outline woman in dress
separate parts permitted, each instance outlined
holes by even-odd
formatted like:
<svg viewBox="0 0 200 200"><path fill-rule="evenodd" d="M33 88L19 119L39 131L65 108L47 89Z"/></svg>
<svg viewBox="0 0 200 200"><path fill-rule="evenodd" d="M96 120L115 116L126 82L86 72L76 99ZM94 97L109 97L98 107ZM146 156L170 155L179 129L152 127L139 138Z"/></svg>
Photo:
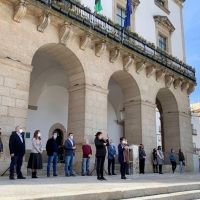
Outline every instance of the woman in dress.
<svg viewBox="0 0 200 200"><path fill-rule="evenodd" d="M157 151L155 147L153 150L152 157L153 163L153 167L154 173L158 173L158 167L157 169L158 164L157 159Z"/></svg>
<svg viewBox="0 0 200 200"><path fill-rule="evenodd" d="M36 130L33 137L32 142L32 149L29 159L27 168L32 169L32 178L38 178L37 175L37 171L38 169L42 169L43 168L42 163L42 152L43 152L41 139L41 135L40 130Z"/></svg>
<svg viewBox="0 0 200 200"><path fill-rule="evenodd" d="M163 174L162 170L162 166L164 163L164 155L161 149L161 146L158 146L157 151L157 162L159 166L159 174Z"/></svg>

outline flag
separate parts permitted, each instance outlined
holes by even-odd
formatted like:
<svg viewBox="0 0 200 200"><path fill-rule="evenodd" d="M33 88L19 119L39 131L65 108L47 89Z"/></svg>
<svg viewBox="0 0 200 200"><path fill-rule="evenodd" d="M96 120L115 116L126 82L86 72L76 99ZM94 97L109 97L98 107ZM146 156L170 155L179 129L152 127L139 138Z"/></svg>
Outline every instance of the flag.
<svg viewBox="0 0 200 200"><path fill-rule="evenodd" d="M132 13L132 7L131 0L127 0L126 9L126 13L125 14L126 16L124 22L124 29L126 29L129 25L130 27L130 17Z"/></svg>
<svg viewBox="0 0 200 200"><path fill-rule="evenodd" d="M99 11L103 10L101 3L101 0L95 0L95 12L101 12Z"/></svg>

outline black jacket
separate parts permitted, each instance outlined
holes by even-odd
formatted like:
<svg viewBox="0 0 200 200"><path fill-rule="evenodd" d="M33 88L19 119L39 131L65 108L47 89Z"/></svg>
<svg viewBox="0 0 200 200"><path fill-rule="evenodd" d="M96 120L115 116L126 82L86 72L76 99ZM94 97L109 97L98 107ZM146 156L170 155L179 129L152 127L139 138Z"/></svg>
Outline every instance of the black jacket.
<svg viewBox="0 0 200 200"><path fill-rule="evenodd" d="M49 156L53 156L54 150L54 138L53 137L49 139L48 140L46 144L46 148L47 154ZM58 146L58 143L57 144Z"/></svg>
<svg viewBox="0 0 200 200"><path fill-rule="evenodd" d="M181 151L178 155L179 155L179 161L184 161L185 159L184 155Z"/></svg>
<svg viewBox="0 0 200 200"><path fill-rule="evenodd" d="M139 158L140 160L144 159L145 156L146 158L146 154L144 150L145 149L139 148Z"/></svg>
<svg viewBox="0 0 200 200"><path fill-rule="evenodd" d="M0 139L0 152L3 152L3 144L1 138Z"/></svg>
<svg viewBox="0 0 200 200"><path fill-rule="evenodd" d="M107 139L106 141L102 139L100 140L96 137L94 141L96 148L96 156L106 156L106 147L107 146L109 146L109 142ZM105 147L103 144L103 143L107 143L107 144Z"/></svg>
<svg viewBox="0 0 200 200"><path fill-rule="evenodd" d="M16 132L12 132L12 133L9 140L9 146L10 154L14 154L14 156L22 156L22 158L25 154L25 146L24 133L20 134L22 135L23 143L22 142L19 136Z"/></svg>

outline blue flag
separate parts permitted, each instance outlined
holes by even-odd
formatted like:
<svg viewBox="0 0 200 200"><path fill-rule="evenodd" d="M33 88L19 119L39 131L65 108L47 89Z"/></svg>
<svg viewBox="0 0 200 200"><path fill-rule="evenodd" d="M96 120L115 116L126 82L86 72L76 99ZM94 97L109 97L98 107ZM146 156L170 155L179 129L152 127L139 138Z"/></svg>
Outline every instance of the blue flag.
<svg viewBox="0 0 200 200"><path fill-rule="evenodd" d="M129 25L130 27L130 17L132 13L132 5L131 0L127 0L126 9L126 14L125 12L126 16L124 22L124 29L126 29Z"/></svg>

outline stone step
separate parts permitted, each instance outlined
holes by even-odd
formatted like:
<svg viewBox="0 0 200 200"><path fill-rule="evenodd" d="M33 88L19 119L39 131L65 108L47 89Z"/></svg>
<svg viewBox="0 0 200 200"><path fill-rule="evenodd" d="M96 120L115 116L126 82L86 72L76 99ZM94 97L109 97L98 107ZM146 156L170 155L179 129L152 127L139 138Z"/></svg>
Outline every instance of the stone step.
<svg viewBox="0 0 200 200"><path fill-rule="evenodd" d="M128 199L129 200L187 200L200 199L200 190L195 190L191 191L177 192L176 193L164 194L149 196L144 197L140 197Z"/></svg>

